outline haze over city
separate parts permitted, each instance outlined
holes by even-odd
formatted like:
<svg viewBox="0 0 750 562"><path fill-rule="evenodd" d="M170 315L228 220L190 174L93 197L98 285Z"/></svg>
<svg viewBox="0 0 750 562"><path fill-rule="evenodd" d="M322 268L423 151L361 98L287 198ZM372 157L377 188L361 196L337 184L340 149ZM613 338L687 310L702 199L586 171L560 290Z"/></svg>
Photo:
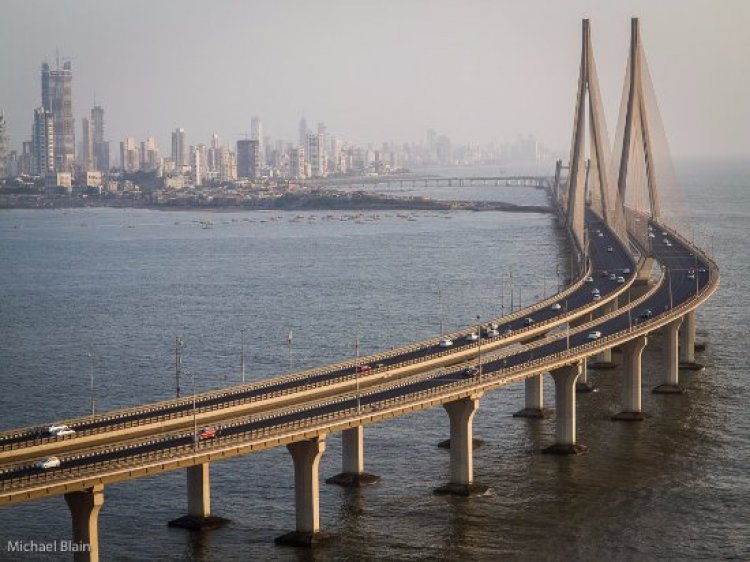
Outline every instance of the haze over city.
<svg viewBox="0 0 750 562"><path fill-rule="evenodd" d="M73 64L73 108L77 130L95 102L106 109L106 136L114 145L125 137L155 137L160 147L168 149L172 130L184 127L190 143L207 143L215 131L232 145L248 131L253 114L262 117L264 133L276 139L296 139L299 120L305 116L311 126L322 120L338 136L359 143L420 141L431 128L459 143L508 142L523 134L532 134L549 148L567 151L579 58L580 18L589 16L609 128L614 130L626 59L630 16L641 17L643 39L673 151L676 156L726 156L750 154L750 72L750 37L744 28L750 19L750 4L741 1L631 2L614 5L594 2L425 2L390 3L340 2L263 2L175 3L29 2L10 0L3 4L5 28L0 36L0 62L4 77L0 99L13 149L30 138L33 109L40 105L39 74L43 60L55 66L56 53Z"/></svg>

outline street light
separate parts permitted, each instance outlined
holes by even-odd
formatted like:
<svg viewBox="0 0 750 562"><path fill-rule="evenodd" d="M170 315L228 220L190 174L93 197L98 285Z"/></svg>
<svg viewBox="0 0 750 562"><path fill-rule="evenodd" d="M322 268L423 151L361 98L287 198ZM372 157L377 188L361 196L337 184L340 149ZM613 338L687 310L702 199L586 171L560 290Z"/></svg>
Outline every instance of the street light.
<svg viewBox="0 0 750 562"><path fill-rule="evenodd" d="M93 353L89 352L86 354L90 360L90 397L91 415L94 416L95 414L95 402L94 379L94 357Z"/></svg>
<svg viewBox="0 0 750 562"><path fill-rule="evenodd" d="M356 395L357 413L359 414L361 411L360 384L359 377L360 377L359 352L360 348L359 333L358 328L355 333L355 369L356 391Z"/></svg>
<svg viewBox="0 0 750 562"><path fill-rule="evenodd" d="M181 336L177 336L175 342L175 366L176 388L176 397L179 398L180 396L180 385L181 363L181 350L184 345L183 340Z"/></svg>
<svg viewBox="0 0 750 562"><path fill-rule="evenodd" d="M476 316L478 328L478 341L477 339L478 345L478 369L477 367L478 378L481 378L482 365L481 358L481 349L482 329L480 321L480 315Z"/></svg>
<svg viewBox="0 0 750 562"><path fill-rule="evenodd" d="M184 371L184 374L190 376L192 384L192 388L193 396L192 401L193 423L193 443L194 449L198 449L198 438L197 415L197 405L195 381L195 376L192 372L188 371Z"/></svg>
<svg viewBox="0 0 750 562"><path fill-rule="evenodd" d="M240 329L241 337L241 352L240 356L241 370L241 379L243 385L245 382L245 347L245 333L246 329Z"/></svg>
<svg viewBox="0 0 750 562"><path fill-rule="evenodd" d="M287 340L288 346L289 363L289 367L290 373L292 370L292 351L293 333L293 329L290 327Z"/></svg>
<svg viewBox="0 0 750 562"><path fill-rule="evenodd" d="M443 307L442 292L440 288L438 290L439 304L440 326L440 332L441 338L444 334Z"/></svg>

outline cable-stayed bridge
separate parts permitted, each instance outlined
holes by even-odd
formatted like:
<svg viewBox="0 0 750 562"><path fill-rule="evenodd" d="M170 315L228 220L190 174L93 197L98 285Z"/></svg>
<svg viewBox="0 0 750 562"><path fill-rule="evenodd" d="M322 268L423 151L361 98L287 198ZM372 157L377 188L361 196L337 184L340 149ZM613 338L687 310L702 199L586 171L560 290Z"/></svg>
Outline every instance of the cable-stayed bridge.
<svg viewBox="0 0 750 562"><path fill-rule="evenodd" d="M548 372L555 382L555 440L546 451L555 454L579 454L587 449L576 440L576 390L586 390L587 368L611 366L613 347L622 349L623 402L615 420L636 421L643 418L641 406L641 356L650 334L660 329L664 335L665 373L657 392L679 392L679 369L695 367L695 309L716 291L719 281L718 267L707 254L684 237L672 199L679 202L661 121L639 34L638 20L633 21L624 93L613 151L605 124L588 21L584 19L581 63L569 163L558 162L556 173L546 185L573 243L577 277L562 291L527 308L436 338L406 345L381 353L250 384L55 423L74 430L58 436L40 433L36 426L0 432L0 503L7 505L62 494L71 510L74 543L88 546L73 556L81 560L98 560L98 519L106 485L184 468L187 474L187 514L173 524L201 529L223 522L210 511L210 464L285 444L294 462L296 520L294 531L278 538L280 543L311 544L320 539L318 466L328 434L343 432L342 472L329 480L342 485L360 485L378 479L364 468L364 432L365 426L442 405L449 415L450 478L436 493L466 495L483 494L492 483L474 482L472 421L484 393L525 380L526 398L518 417L546 416L541 377Z"/></svg>

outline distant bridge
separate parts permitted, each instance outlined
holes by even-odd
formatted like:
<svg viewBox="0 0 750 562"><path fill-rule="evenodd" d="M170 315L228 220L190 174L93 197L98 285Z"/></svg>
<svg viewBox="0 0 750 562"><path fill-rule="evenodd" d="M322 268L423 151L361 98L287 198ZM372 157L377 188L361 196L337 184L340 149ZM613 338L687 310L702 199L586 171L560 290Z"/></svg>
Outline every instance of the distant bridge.
<svg viewBox="0 0 750 562"><path fill-rule="evenodd" d="M664 335L664 383L654 391L679 393L679 367L695 368L695 309L712 295L719 283L719 269L710 257L663 220L661 192L653 150L656 116L647 98L649 87L637 21L633 19L624 116L619 155L610 156L590 38L588 20L584 20L582 57L571 155L566 179L559 161L554 179L510 175L505 181L537 181L549 190L574 244L576 279L561 292L524 309L436 338L414 343L385 352L246 385L64 421L76 433L59 437L40 435L35 427L14 429L0 434L0 504L11 504L62 494L71 510L74 540L92 545L90 551L74 555L76 560L98 560L98 514L103 504L106 485L184 468L187 474L187 515L172 523L191 528L205 528L222 522L210 512L210 463L285 444L294 462L296 519L295 530L276 539L280 544L313 544L320 538L318 465L329 433L343 432L342 473L328 480L343 485L362 485L378 478L364 471L364 426L440 405L449 413L450 480L435 493L466 495L484 493L488 487L473 480L473 418L485 392L519 381L525 381L525 404L518 417L543 417L550 413L544 408L542 376L549 372L555 383L556 435L546 452L572 455L586 450L576 439L576 390L587 389L587 368L612 366L612 347L619 346L623 352L622 409L613 420L641 421L641 356L649 335L660 329ZM41 469L34 460L55 455L60 465ZM504 178L447 178L451 181L499 181ZM197 430L210 423L219 429L215 437Z"/></svg>

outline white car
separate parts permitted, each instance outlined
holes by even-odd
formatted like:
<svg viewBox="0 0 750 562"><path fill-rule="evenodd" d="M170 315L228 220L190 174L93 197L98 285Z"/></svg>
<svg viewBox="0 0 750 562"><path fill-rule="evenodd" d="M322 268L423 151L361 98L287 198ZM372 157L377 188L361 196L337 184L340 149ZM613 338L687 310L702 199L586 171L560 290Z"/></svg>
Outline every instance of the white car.
<svg viewBox="0 0 750 562"><path fill-rule="evenodd" d="M625 275L632 273L630 272L632 271L628 268L626 268L621 272Z"/></svg>
<svg viewBox="0 0 750 562"><path fill-rule="evenodd" d="M466 336L467 341L469 341L474 342L479 340L479 336L476 332L472 332Z"/></svg>
<svg viewBox="0 0 750 562"><path fill-rule="evenodd" d="M601 299L601 295L598 293L594 293L592 299L595 301L597 301Z"/></svg>
<svg viewBox="0 0 750 562"><path fill-rule="evenodd" d="M602 232L598 232L598 237L604 237L604 234Z"/></svg>
<svg viewBox="0 0 750 562"><path fill-rule="evenodd" d="M587 283L591 283L593 282L593 278L592 276L588 276L585 278L585 282Z"/></svg>
<svg viewBox="0 0 750 562"><path fill-rule="evenodd" d="M591 292L592 294L596 295L600 293L599 289L598 288L594 288Z"/></svg>
<svg viewBox="0 0 750 562"><path fill-rule="evenodd" d="M59 457L50 457L41 460L35 463L35 467L44 470L55 468L59 467L61 463Z"/></svg>
<svg viewBox="0 0 750 562"><path fill-rule="evenodd" d="M624 277L620 276L619 275L616 280L618 284L624 284L625 282L625 281Z"/></svg>
<svg viewBox="0 0 750 562"><path fill-rule="evenodd" d="M499 332L497 329L489 328L486 332L487 337L492 338L490 337L495 337L499 336Z"/></svg>
<svg viewBox="0 0 750 562"><path fill-rule="evenodd" d="M552 311L553 310L561 310L562 307L561 306L559 303L555 303L550 307Z"/></svg>
<svg viewBox="0 0 750 562"><path fill-rule="evenodd" d="M49 435L54 437L58 437L75 434L75 430L71 429L66 425L53 425L48 427L46 431Z"/></svg>
<svg viewBox="0 0 750 562"><path fill-rule="evenodd" d="M610 245L607 249L607 251L611 253L612 251L613 253L613 247L611 246Z"/></svg>
<svg viewBox="0 0 750 562"><path fill-rule="evenodd" d="M445 348L451 347L453 345L453 341L449 338L445 337L440 340L439 345L440 347Z"/></svg>
<svg viewBox="0 0 750 562"><path fill-rule="evenodd" d="M649 232L648 236L649 238L653 239L655 238L655 234L653 232Z"/></svg>
<svg viewBox="0 0 750 562"><path fill-rule="evenodd" d="M593 340L599 339L602 335L600 331L593 331L588 334L588 339Z"/></svg>
<svg viewBox="0 0 750 562"><path fill-rule="evenodd" d="M614 281L615 280L617 279L617 275L613 273L609 275L609 279Z"/></svg>

